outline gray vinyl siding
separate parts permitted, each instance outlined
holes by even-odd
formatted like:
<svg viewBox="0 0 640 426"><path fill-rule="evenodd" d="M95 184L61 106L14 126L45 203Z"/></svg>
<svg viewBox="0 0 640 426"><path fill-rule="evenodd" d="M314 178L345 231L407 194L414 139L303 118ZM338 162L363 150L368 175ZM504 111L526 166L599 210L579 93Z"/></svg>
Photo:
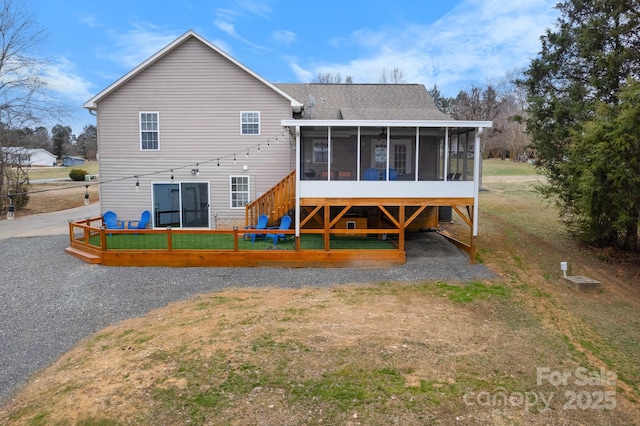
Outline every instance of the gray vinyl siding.
<svg viewBox="0 0 640 426"><path fill-rule="evenodd" d="M273 138L284 133L279 121L291 117L290 101L198 40L193 37L174 49L100 101L97 109L102 211L113 210L124 219L136 219L144 209L152 210L151 183L169 182L172 168L175 181L209 181L211 193L211 215L216 211L218 221L235 218L244 219L244 210L230 209L229 175L250 175L251 199L255 199L283 178L294 168L292 150L289 138L280 136L278 144ZM139 112L159 112L159 151L140 151ZM240 111L260 111L260 135L240 135ZM135 175L140 176L140 192L135 192ZM191 170L198 162L199 176L192 175ZM245 158L247 148L251 148L249 158ZM238 163L232 164L234 152ZM254 147L261 144L259 153ZM216 166L220 157L220 169Z"/></svg>

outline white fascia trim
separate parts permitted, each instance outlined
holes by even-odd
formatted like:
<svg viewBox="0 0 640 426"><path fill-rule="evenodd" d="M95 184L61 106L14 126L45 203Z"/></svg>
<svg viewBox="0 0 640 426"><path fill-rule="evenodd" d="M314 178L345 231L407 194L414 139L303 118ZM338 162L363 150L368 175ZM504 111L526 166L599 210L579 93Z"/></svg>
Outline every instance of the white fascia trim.
<svg viewBox="0 0 640 426"><path fill-rule="evenodd" d="M289 119L280 121L283 127L293 127L297 126L302 127L320 126L335 127L384 127L388 126L393 127L461 127L484 128L489 128L493 127L493 121L443 120L314 120Z"/></svg>

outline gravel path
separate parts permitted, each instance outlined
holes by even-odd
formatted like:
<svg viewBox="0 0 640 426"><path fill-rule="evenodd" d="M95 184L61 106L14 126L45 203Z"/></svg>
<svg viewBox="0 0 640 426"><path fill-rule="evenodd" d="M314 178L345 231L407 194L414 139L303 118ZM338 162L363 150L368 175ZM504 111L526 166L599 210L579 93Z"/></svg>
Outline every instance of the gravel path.
<svg viewBox="0 0 640 426"><path fill-rule="evenodd" d="M435 233L422 233L407 240L407 264L398 267L362 269L349 268L339 269L218 268L110 267L87 264L65 253L68 242L68 235L0 239L0 403L6 402L10 395L35 372L47 366L85 337L109 325L124 319L140 316L174 301L183 300L197 294L208 293L236 287L267 287L298 288L306 286L325 286L348 283L436 280L465 281L490 278L494 276L483 264L469 265L467 254L460 251Z"/></svg>

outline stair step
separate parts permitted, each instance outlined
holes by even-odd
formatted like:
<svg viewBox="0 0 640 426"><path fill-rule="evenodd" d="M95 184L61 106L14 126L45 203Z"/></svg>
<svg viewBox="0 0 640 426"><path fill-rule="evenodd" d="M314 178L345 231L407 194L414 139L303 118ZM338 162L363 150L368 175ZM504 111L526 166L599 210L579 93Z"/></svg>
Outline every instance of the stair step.
<svg viewBox="0 0 640 426"><path fill-rule="evenodd" d="M95 264L100 264L102 261L102 257L98 255L92 254L73 247L68 247L64 250L71 255L88 263Z"/></svg>

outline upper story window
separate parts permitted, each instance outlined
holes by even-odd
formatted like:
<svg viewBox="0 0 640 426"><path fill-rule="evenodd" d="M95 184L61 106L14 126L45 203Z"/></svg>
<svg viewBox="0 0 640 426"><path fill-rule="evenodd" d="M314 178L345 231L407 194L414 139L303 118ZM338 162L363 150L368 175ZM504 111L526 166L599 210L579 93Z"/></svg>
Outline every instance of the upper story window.
<svg viewBox="0 0 640 426"><path fill-rule="evenodd" d="M140 142L141 150L159 150L159 112L140 112Z"/></svg>
<svg viewBox="0 0 640 426"><path fill-rule="evenodd" d="M254 111L246 111L241 113L241 135L260 135L260 112Z"/></svg>
<svg viewBox="0 0 640 426"><path fill-rule="evenodd" d="M245 206L249 201L249 176L230 176L230 208L245 208Z"/></svg>

